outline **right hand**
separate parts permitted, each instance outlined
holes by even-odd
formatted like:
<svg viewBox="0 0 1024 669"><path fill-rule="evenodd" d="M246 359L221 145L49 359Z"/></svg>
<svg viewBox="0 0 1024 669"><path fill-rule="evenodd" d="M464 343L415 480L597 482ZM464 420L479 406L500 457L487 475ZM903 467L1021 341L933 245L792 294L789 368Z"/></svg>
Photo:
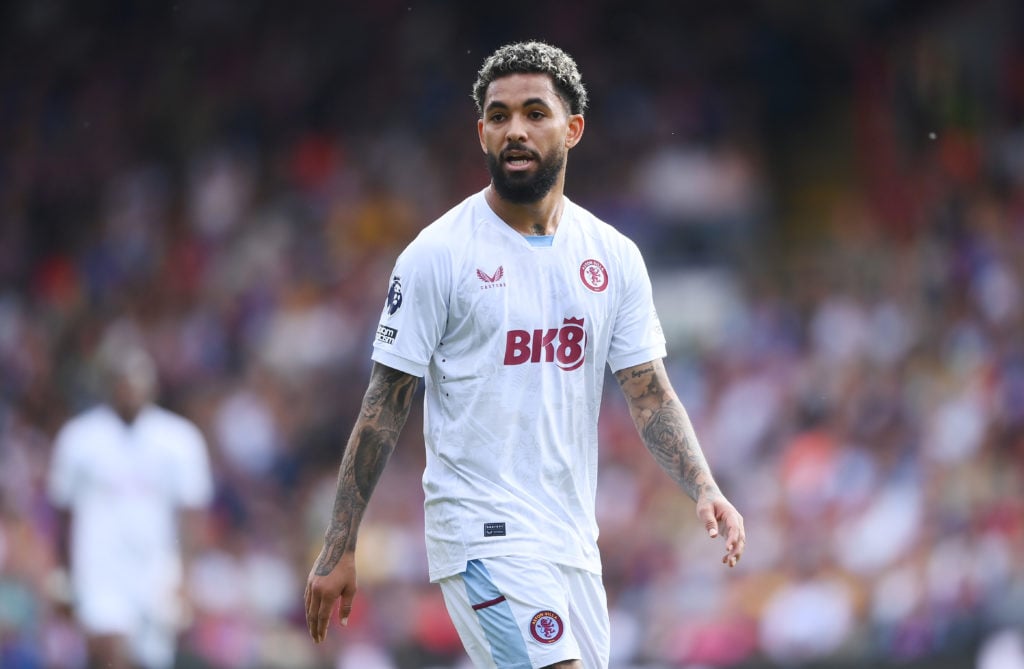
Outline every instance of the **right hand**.
<svg viewBox="0 0 1024 669"><path fill-rule="evenodd" d="M335 602L340 599L340 624L346 627L356 591L356 574L353 551L344 553L330 571L325 571L324 566L325 552L321 554L308 577L304 596L305 602L307 625L312 639L317 643L322 642L326 636L327 629Z"/></svg>

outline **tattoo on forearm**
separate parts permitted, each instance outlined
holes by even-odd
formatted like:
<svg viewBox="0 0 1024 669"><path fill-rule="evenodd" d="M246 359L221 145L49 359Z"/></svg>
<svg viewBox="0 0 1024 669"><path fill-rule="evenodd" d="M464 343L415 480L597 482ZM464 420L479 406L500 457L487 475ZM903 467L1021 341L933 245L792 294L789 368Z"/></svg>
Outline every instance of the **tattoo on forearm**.
<svg viewBox="0 0 1024 669"><path fill-rule="evenodd" d="M668 400L663 407L653 412L641 432L642 439L661 467L695 500L709 487L710 472L682 406L676 401Z"/></svg>
<svg viewBox="0 0 1024 669"><path fill-rule="evenodd" d="M646 367L620 371L616 376L627 398L635 424L645 445L658 463L683 489L695 501L703 494L718 491L700 447L689 418L673 392L659 381L659 375L654 366Z"/></svg>
<svg viewBox="0 0 1024 669"><path fill-rule="evenodd" d="M354 495L342 486L339 481L339 487L333 508L332 521L329 525L325 535L324 546L315 565L316 574L322 576L328 574L341 559L344 553L355 549L356 528L355 515L352 510L356 508L357 503Z"/></svg>
<svg viewBox="0 0 1024 669"><path fill-rule="evenodd" d="M384 431L369 426L362 429L357 442L359 446L354 455L355 465L353 472L355 487L361 500L368 502L376 483L382 474L395 444L398 434L390 430Z"/></svg>
<svg viewBox="0 0 1024 669"><path fill-rule="evenodd" d="M374 369L363 403L359 418L347 445L339 471L338 484L331 520L325 536L324 547L315 565L317 575L326 575L336 566L344 554L355 549L358 526L373 491L382 474L408 416L417 382L417 378L377 365Z"/></svg>

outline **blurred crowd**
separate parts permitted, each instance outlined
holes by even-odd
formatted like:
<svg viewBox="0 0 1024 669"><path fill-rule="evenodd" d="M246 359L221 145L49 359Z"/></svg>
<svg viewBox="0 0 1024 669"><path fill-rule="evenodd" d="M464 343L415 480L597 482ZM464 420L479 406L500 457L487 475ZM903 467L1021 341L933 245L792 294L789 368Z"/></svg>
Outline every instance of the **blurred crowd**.
<svg viewBox="0 0 1024 669"><path fill-rule="evenodd" d="M793 666L825 660L869 665L968 657L976 669L1022 669L1024 658L1024 10L1013 1L951 2L744 3L728 8L581 2L514 10L447 2L302 3L288 6L227 0L148 3L39 1L0 8L0 634L0 668L83 667L82 635L51 597L54 517L43 491L54 433L67 418L97 401L95 350L109 327L129 321L141 331L161 370L161 403L195 420L208 441L218 486L208 534L188 577L193 619L182 641L182 667L389 669L466 666L437 588L427 583L422 531L420 408L416 408L371 503L360 537L360 590L349 626L315 647L305 632L301 594L332 504L337 463L366 385L371 341L395 256L423 225L486 183L469 89L482 57L507 40L540 37L575 55L593 99L585 140L570 156L567 195L634 237L646 255L669 345L669 369L721 484L746 517L749 548L736 570L721 568L722 546L704 537L690 502L645 454L617 389L609 384L602 413L599 518L616 668Z"/></svg>

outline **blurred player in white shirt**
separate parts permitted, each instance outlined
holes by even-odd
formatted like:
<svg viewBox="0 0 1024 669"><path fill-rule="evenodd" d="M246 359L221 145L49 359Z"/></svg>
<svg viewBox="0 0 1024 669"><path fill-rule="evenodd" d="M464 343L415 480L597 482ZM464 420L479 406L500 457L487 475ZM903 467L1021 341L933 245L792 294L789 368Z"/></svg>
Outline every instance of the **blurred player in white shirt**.
<svg viewBox="0 0 1024 669"><path fill-rule="evenodd" d="M485 61L473 90L480 115L478 133L492 182L424 229L397 259L374 344L374 365L361 411L342 458L337 495L323 550L310 573L305 596L308 628L315 641L323 641L331 610L340 598L342 622L347 620L356 586L354 559L357 532L365 507L408 416L417 380L424 377L426 465L424 477L427 552L431 579L439 584L468 654L478 667L580 669L607 668L609 625L598 550L595 511L598 418L605 365L616 375L644 443L667 473L695 500L697 512L711 536L726 536L724 563L734 566L745 545L742 517L718 490L690 423L664 371L665 343L653 304L648 274L635 244L563 195L566 156L583 136L586 94L574 61L559 49L534 41L503 47Z"/></svg>
<svg viewBox="0 0 1024 669"><path fill-rule="evenodd" d="M62 514L62 529L58 550L70 577L70 600L75 616L89 640L90 666L118 669L133 667L164 669L173 666L177 636L184 621L182 546L189 553L201 529L203 509L212 498L212 482L205 442L198 428L186 419L153 404L157 386L156 368L145 350L133 345L108 347L102 358L107 401L72 418L57 434L48 482L49 497Z"/></svg>

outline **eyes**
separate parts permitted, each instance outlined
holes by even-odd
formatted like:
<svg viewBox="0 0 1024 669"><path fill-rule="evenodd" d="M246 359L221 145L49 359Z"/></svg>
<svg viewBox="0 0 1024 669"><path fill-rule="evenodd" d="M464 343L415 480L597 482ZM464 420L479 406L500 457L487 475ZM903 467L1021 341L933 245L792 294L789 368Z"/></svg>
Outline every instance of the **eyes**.
<svg viewBox="0 0 1024 669"><path fill-rule="evenodd" d="M497 110L488 114L487 119L490 123L501 123L507 121L511 116L510 112ZM537 108L526 111L525 117L532 121L541 121L549 116L546 112Z"/></svg>

